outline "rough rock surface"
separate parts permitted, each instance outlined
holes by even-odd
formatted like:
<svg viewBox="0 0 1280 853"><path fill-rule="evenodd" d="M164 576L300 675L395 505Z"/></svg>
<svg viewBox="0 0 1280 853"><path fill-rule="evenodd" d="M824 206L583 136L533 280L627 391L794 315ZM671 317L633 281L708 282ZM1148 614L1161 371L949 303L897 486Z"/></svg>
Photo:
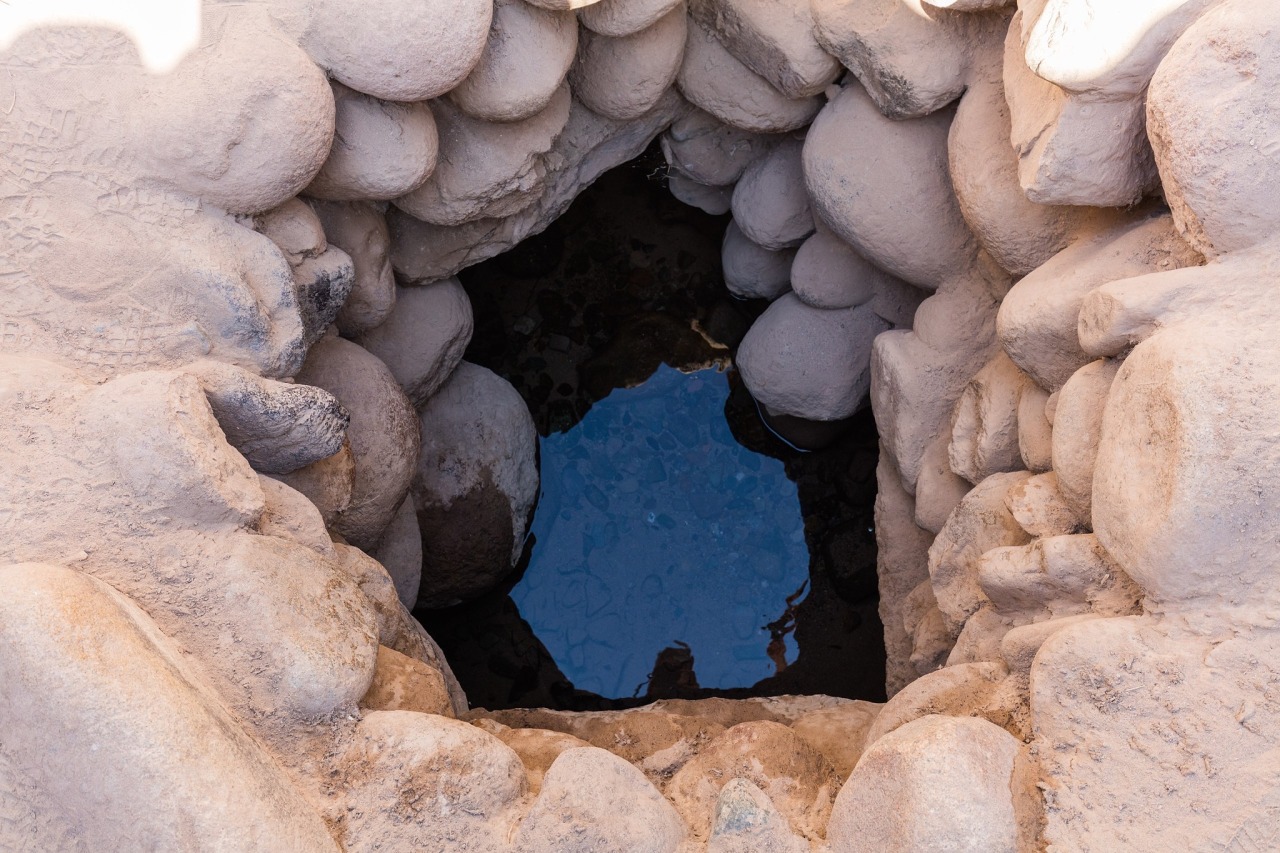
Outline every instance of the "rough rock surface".
<svg viewBox="0 0 1280 853"><path fill-rule="evenodd" d="M745 65L726 48L713 32L693 20L690 24L683 64L678 77L679 88L689 101L727 124L746 131L761 133L778 133L794 130L807 124L822 106L818 97L790 98Z"/></svg>
<svg viewBox="0 0 1280 853"><path fill-rule="evenodd" d="M821 837L838 787L837 775L823 756L798 737L786 726L770 721L743 722L729 729L683 766L667 785L666 793L680 808L696 837L706 839L712 828L715 805L725 784L736 778L746 779L768 794L793 831L810 838Z"/></svg>

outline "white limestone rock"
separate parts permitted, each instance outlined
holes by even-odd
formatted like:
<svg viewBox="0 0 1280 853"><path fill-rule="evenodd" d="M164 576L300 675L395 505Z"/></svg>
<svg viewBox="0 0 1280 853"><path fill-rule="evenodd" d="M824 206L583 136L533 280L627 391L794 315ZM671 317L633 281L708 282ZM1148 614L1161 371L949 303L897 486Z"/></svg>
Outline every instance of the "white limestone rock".
<svg viewBox="0 0 1280 853"><path fill-rule="evenodd" d="M820 220L815 222L816 232L806 239L797 252L791 271L791 286L800 300L811 307L826 309L850 308L871 301L876 294L878 284L889 276L873 266L837 237Z"/></svg>
<svg viewBox="0 0 1280 853"><path fill-rule="evenodd" d="M551 850L580 853L609 849L654 853L674 853L685 838L686 830L675 809L632 764L602 749L590 746L569 749L561 753L544 776L541 791L515 837L515 849L521 853L540 853Z"/></svg>
<svg viewBox="0 0 1280 853"><path fill-rule="evenodd" d="M1112 315L1122 329L1133 320L1164 316L1164 321L1133 335L1140 341L1123 362L1107 400L1094 471L1092 510L1094 529L1109 552L1160 606L1199 609L1205 605L1249 612L1275 599L1275 548L1274 481L1269 475L1270 431L1277 410L1273 385L1267 378L1275 369L1274 322L1268 318L1269 298L1258 298L1275 278L1275 251L1249 250L1226 256L1228 260L1199 269L1180 270L1133 280L1146 285L1130 305L1146 309L1135 317L1117 309ZM1160 286L1172 278L1183 287Z"/></svg>
<svg viewBox="0 0 1280 853"><path fill-rule="evenodd" d="M1006 498L1009 492L1032 476L1025 471L992 475L980 483L962 499L931 547L929 553L929 574L938 605L951 632L956 635L967 619L989 602L979 584L979 558L992 548L1027 544L1031 539L1008 510Z"/></svg>
<svg viewBox="0 0 1280 853"><path fill-rule="evenodd" d="M1066 502L1059 489L1057 472L1050 472L1033 476L1020 485L1010 490L1006 497L1007 505L1012 515L1029 535L1037 539L1076 533L1079 526L1076 514Z"/></svg>
<svg viewBox="0 0 1280 853"><path fill-rule="evenodd" d="M358 91L383 100L402 102L424 101L442 95L463 81L482 56L493 15L493 0L422 0L408 5L400 0L367 0L356 7L342 0L269 0L273 12L297 36L306 52L338 81Z"/></svg>
<svg viewBox="0 0 1280 853"><path fill-rule="evenodd" d="M1141 612L1142 591L1106 551L1094 534L1069 534L1043 537L1025 546L998 547L982 555L978 568L979 583L994 607L1020 624L1089 613L1105 616L1133 615Z"/></svg>
<svg viewBox="0 0 1280 853"><path fill-rule="evenodd" d="M878 611L883 625L886 651L886 693L891 697L920 674L913 662L913 632L903 623L903 606L910 593L922 584L928 589L928 550L933 538L933 533L916 524L913 498L903 487L903 479L887 449L882 446L876 474L875 531L877 543Z"/></svg>
<svg viewBox="0 0 1280 853"><path fill-rule="evenodd" d="M890 331L877 337L872 354L872 397L877 426L885 447L893 454L907 488L914 490L924 452L937 435L948 430L953 407L969 380L996 352L995 316L998 303L980 281L972 280L957 286L948 286L922 302L915 313L912 329Z"/></svg>
<svg viewBox="0 0 1280 853"><path fill-rule="evenodd" d="M1020 12L1007 32L1003 79L1011 120L1011 142L1017 152L1019 181L1029 200L1043 204L1118 207L1134 204L1160 184L1146 132L1142 95L1115 100L1071 93L1040 77L1028 67L1022 50Z"/></svg>
<svg viewBox="0 0 1280 853"><path fill-rule="evenodd" d="M279 247L289 264L303 332L302 343L308 347L318 340L333 322L355 284L355 271L352 259L339 248L329 246L319 219L308 205L295 198L254 218L255 228Z"/></svg>
<svg viewBox="0 0 1280 853"><path fill-rule="evenodd" d="M745 131L724 123L704 111L694 108L676 120L660 139L665 158L672 169L696 181L711 186L731 186L738 180L748 166L772 147L773 137Z"/></svg>
<svg viewBox="0 0 1280 853"><path fill-rule="evenodd" d="M941 432L927 447L921 460L919 474L915 484L915 521L917 525L936 534L940 532L954 509L972 488L972 483L953 471L949 454L952 438L952 432Z"/></svg>
<svg viewBox="0 0 1280 853"><path fill-rule="evenodd" d="M1039 76L1073 93L1096 93L1112 99L1143 94L1164 56L1183 32L1216 3L1212 0L1140 0L1127 4L1098 7L1077 0L1041 0L1035 4L1027 3L1021 23L1026 64Z"/></svg>
<svg viewBox="0 0 1280 853"><path fill-rule="evenodd" d="M202 25L212 36L170 73L136 94L137 117L129 129L143 169L151 176L233 213L256 214L276 206L300 192L318 172L330 151L335 119L334 99L324 74L294 42L272 25L264 8L221 5L206 8ZM263 103L270 104L274 121L260 121ZM217 111L200 107L206 104L218 104Z"/></svg>
<svg viewBox="0 0 1280 853"><path fill-rule="evenodd" d="M1024 387L1018 406L1018 435L1019 453L1026 470L1038 473L1043 473L1051 469L1052 425L1045 414L1050 394L1038 385L1031 383Z"/></svg>
<svg viewBox="0 0 1280 853"><path fill-rule="evenodd" d="M1086 365L1074 373L1061 390L1055 412L1052 445L1053 468L1057 476L1059 490L1065 503L1070 507L1079 523L1091 529L1092 490L1103 418L1111 386L1120 364L1111 360L1100 360Z"/></svg>
<svg viewBox="0 0 1280 853"><path fill-rule="evenodd" d="M1152 211L1084 235L1013 286L1001 304L996 326L1002 346L1015 363L1048 392L1057 391L1076 370L1093 360L1082 348L1077 325L1084 297L1109 281L1200 264L1202 259L1177 235L1172 218L1166 213Z"/></svg>
<svg viewBox="0 0 1280 853"><path fill-rule="evenodd" d="M1026 276L1068 245L1084 227L1098 228L1096 223L1121 219L1121 213L1076 206L1039 204L1028 199L1019 182L1018 157L1010 143L1011 126L1008 105L998 73L972 83L959 103L948 136L948 170L963 217L977 239L1003 269L1016 276Z"/></svg>
<svg viewBox="0 0 1280 853"><path fill-rule="evenodd" d="M900 728L930 715L941 714L951 718L980 717L992 723L991 716L999 719L1008 710L1001 707L1002 693L1007 680L1008 671L1003 660L953 664L925 673L885 703L866 733L864 757L868 755L876 743ZM995 724L1004 727L1008 717Z"/></svg>
<svg viewBox="0 0 1280 853"><path fill-rule="evenodd" d="M351 257L354 267L354 284L336 318L339 331L346 336L356 336L385 322L394 308L396 289L390 258L390 239L384 215L373 204L362 202L327 202L315 200L311 205L323 227L327 241L345 252Z"/></svg>
<svg viewBox="0 0 1280 853"><path fill-rule="evenodd" d="M1020 745L1014 737L987 721L969 718L960 719L933 715L911 722L873 744L839 793L827 836L833 853L848 853L869 849L891 853L941 853L945 851L1012 853L1019 848L1019 829L1012 788Z"/></svg>
<svg viewBox="0 0 1280 853"><path fill-rule="evenodd" d="M567 209L581 189L609 169L638 157L658 134L690 108L681 96L671 89L653 110L633 122L617 122L596 114L577 101L572 102L568 124L544 160L547 167L546 178L531 205L518 214L501 219L480 219L454 227L427 224L395 209L388 212L388 224L392 234L392 262L398 272L409 280L435 282L506 250L532 234L540 232Z"/></svg>
<svg viewBox="0 0 1280 853"><path fill-rule="evenodd" d="M1180 37L1153 77L1147 98L1148 129L1164 191L1180 232L1195 249L1210 257L1260 244L1276 233L1280 217L1280 196L1275 165L1277 145L1271 109L1280 88L1276 41L1273 36L1280 21L1276 7L1225 0L1208 11ZM1204 0L1185 6L1201 8Z"/></svg>
<svg viewBox="0 0 1280 853"><path fill-rule="evenodd" d="M948 456L951 470L975 484L996 473L1022 470L1018 439L1018 415L1021 396L1032 381L1000 350L974 377L965 387L954 411Z"/></svg>
<svg viewBox="0 0 1280 853"><path fill-rule="evenodd" d="M356 853L426 849L458 851L462 853L493 853L510 849L507 838L516 821L519 802L526 791L525 773L518 756L498 739L469 724L439 716L409 711L375 711L364 714L341 764L345 780L344 849ZM387 807L388 802L401 804L392 810Z"/></svg>
<svg viewBox="0 0 1280 853"><path fill-rule="evenodd" d="M542 8L557 11L577 10L591 7L602 0L525 0L533 5Z"/></svg>
<svg viewBox="0 0 1280 853"><path fill-rule="evenodd" d="M979 73L986 43L1003 35L1008 16L999 11L976 15L927 5L920 0L809 0L818 43L851 70L871 96L880 112L891 118L916 118L936 111L959 97Z"/></svg>
<svg viewBox="0 0 1280 853"><path fill-rule="evenodd" d="M1039 755L1038 782L1054 796L1046 798L1044 840L1051 847L1079 850L1211 849L1215 847L1269 847L1275 835L1275 810L1280 791L1270 758L1280 738L1280 721L1270 703L1257 701L1276 677L1277 644L1274 632L1224 629L1187 631L1143 617L1086 621L1057 632L1041 646L1031 667L1030 688Z"/></svg>
<svg viewBox="0 0 1280 853"><path fill-rule="evenodd" d="M579 22L588 29L601 35L617 38L634 34L652 25L673 9L683 6L685 0L602 0L591 5L580 8L577 13Z"/></svg>
<svg viewBox="0 0 1280 853"><path fill-rule="evenodd" d="M244 732L183 653L135 604L103 582L68 568L22 563L0 569L0 675L7 688L2 718L6 733L0 766L0 848L20 850L182 849L197 839L204 849L268 849L282 851L338 851L320 816L262 746ZM85 773L97 781L86 788Z"/></svg>

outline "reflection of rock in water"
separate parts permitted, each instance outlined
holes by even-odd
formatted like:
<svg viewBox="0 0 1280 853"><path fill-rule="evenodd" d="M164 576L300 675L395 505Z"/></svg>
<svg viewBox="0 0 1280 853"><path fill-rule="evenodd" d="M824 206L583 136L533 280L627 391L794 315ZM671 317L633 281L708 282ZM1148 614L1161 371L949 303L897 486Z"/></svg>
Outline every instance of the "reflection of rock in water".
<svg viewBox="0 0 1280 853"><path fill-rule="evenodd" d="M786 658L786 636L795 630L797 617L797 603L804 595L810 583L806 580L796 592L787 597L784 613L776 620L770 622L763 627L770 632L770 639L767 649L767 655L775 665L775 675L780 675L788 666Z"/></svg>
<svg viewBox="0 0 1280 853"><path fill-rule="evenodd" d="M660 650L648 679L645 700L655 700L661 698L682 698L687 692L699 690L699 686L694 668L695 660L689 645L676 639L675 645ZM636 694L644 685L643 684L637 687Z"/></svg>

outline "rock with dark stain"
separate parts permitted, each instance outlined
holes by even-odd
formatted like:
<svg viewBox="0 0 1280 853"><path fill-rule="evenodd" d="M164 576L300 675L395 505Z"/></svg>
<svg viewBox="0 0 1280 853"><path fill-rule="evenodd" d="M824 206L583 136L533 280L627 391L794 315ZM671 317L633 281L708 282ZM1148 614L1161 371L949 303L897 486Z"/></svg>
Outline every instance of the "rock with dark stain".
<svg viewBox="0 0 1280 853"><path fill-rule="evenodd" d="M436 394L420 409L422 454L411 492L423 538L424 566L418 602L426 607L440 607L478 595L495 586L518 561L538 489L537 440L532 418L519 395L504 379L485 369L464 361Z"/></svg>

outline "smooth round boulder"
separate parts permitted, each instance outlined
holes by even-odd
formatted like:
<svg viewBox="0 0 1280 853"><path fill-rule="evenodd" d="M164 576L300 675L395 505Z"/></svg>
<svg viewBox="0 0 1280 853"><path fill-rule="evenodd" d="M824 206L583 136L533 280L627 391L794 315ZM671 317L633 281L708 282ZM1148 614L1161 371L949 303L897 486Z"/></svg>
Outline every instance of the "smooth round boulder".
<svg viewBox="0 0 1280 853"><path fill-rule="evenodd" d="M1275 167L1277 151L1274 108L1280 88L1280 48L1274 35L1280 25L1280 6L1227 0L1208 11L1186 30L1159 65L1147 94L1147 127L1165 195L1181 233L1196 250L1211 257L1255 245L1274 235L1280 222L1280 176Z"/></svg>
<svg viewBox="0 0 1280 853"><path fill-rule="evenodd" d="M804 175L813 209L832 231L875 265L920 288L935 291L942 282L968 274L975 262L978 247L961 214L947 169L947 140L951 114L946 109L921 118L895 121L883 117L861 85L852 81L822 110L809 129L804 148Z"/></svg>
<svg viewBox="0 0 1280 853"><path fill-rule="evenodd" d="M395 310L387 321L359 338L359 343L384 362L415 407L423 406L448 378L461 360L473 332L472 308L466 292L455 277L431 284L399 288Z"/></svg>
<svg viewBox="0 0 1280 853"><path fill-rule="evenodd" d="M334 132L335 106L326 76L298 46L273 27L263 8L236 6L212 6L205 11L203 26L212 36L169 74L151 81L137 103L138 118L132 136L145 168L155 177L232 213L253 214L271 209L297 194L311 181L328 156Z"/></svg>
<svg viewBox="0 0 1280 853"><path fill-rule="evenodd" d="M572 13L547 11L522 0L497 0L486 47L478 63L465 80L448 94L448 99L462 111L477 119L498 122L520 121L535 115L547 106L568 74L579 45L578 27Z"/></svg>
<svg viewBox="0 0 1280 853"><path fill-rule="evenodd" d="M0 672L7 696L0 713L6 732L4 753L0 757L1 847L7 850L177 850L191 847L193 836L204 849L337 852L338 848L317 811L263 746L248 734L193 668L180 646L165 636L140 608L110 586L80 572L58 566L23 564L0 567ZM102 784L83 785L86 771Z"/></svg>
<svg viewBox="0 0 1280 853"><path fill-rule="evenodd" d="M684 6L684 0L604 0L582 8L577 13L579 22L589 30L598 34L615 38L631 35L649 27L673 9Z"/></svg>
<svg viewBox="0 0 1280 853"><path fill-rule="evenodd" d="M558 756L543 778L541 791L515 837L516 853L541 853L554 850L563 853L591 853L604 850L622 850L649 853L675 853L687 833L676 810L635 766L613 754L597 747L585 746L566 750Z"/></svg>
<svg viewBox="0 0 1280 853"><path fill-rule="evenodd" d="M792 99L777 90L766 80L752 71L725 48L713 33L695 21L690 21L684 59L678 77L679 87L689 101L724 122L740 129L760 133L777 133L795 130L807 124L823 106L819 97Z"/></svg>
<svg viewBox="0 0 1280 853"><path fill-rule="evenodd" d="M735 223L731 222L726 230L722 246L722 265L726 286L731 293L741 298L752 299L775 299L788 291L791 267L796 253L794 249L773 251L758 245L745 236Z"/></svg>
<svg viewBox="0 0 1280 853"><path fill-rule="evenodd" d="M632 35L614 38L584 30L576 62L570 77L574 95L594 113L619 121L632 121L650 111L674 82L684 53L689 19L682 8L676 8L649 27Z"/></svg>
<svg viewBox="0 0 1280 853"><path fill-rule="evenodd" d="M358 344L330 335L313 346L296 382L325 389L335 396L351 416L348 438L353 454L354 470L351 500L346 510L340 513L333 527L352 544L366 550L373 549L407 493L418 461L418 423L413 407L385 364Z"/></svg>
<svg viewBox="0 0 1280 853"><path fill-rule="evenodd" d="M378 100L335 82L332 86L336 109L336 128L333 145L322 168L304 192L314 198L342 201L369 200L389 200L412 191L422 184L435 168L438 150L437 128L431 112L426 103L397 103Z"/></svg>
<svg viewBox="0 0 1280 853"><path fill-rule="evenodd" d="M929 715L902 726L871 745L837 796L827 834L833 853L860 851L964 851L968 853L1012 853L1019 848L1019 829L1012 788L1020 744L1012 735L986 720Z"/></svg>
<svg viewBox="0 0 1280 853"><path fill-rule="evenodd" d="M274 6L293 7L305 22L300 43L313 59L343 84L377 98L403 102L422 101L441 95L458 85L478 62L484 50L493 12L493 0L374 0L353 4L344 0L273 0Z"/></svg>
<svg viewBox="0 0 1280 853"><path fill-rule="evenodd" d="M814 308L829 309L850 308L871 301L877 292L877 284L891 277L876 268L819 222L816 232L798 248L791 271L791 285L799 300Z"/></svg>
<svg viewBox="0 0 1280 853"><path fill-rule="evenodd" d="M485 368L463 361L434 396L418 411L421 419L421 458L411 489L423 540L424 564L418 603L430 607L442 607L490 590L516 564L523 550L528 521L538 493L537 437L532 418L522 398L509 383Z"/></svg>
<svg viewBox="0 0 1280 853"><path fill-rule="evenodd" d="M755 398L773 412L816 421L833 421L847 418L866 404L870 385L870 359L874 338L890 326L865 305L850 309L824 310L807 306L791 293L776 300L754 323L739 347L737 365L746 386Z"/></svg>
<svg viewBox="0 0 1280 853"><path fill-rule="evenodd" d="M803 139L788 136L768 153L747 167L733 192L732 207L735 222L745 235L755 243L773 251L798 246L814 229L814 220L805 188L802 161Z"/></svg>

